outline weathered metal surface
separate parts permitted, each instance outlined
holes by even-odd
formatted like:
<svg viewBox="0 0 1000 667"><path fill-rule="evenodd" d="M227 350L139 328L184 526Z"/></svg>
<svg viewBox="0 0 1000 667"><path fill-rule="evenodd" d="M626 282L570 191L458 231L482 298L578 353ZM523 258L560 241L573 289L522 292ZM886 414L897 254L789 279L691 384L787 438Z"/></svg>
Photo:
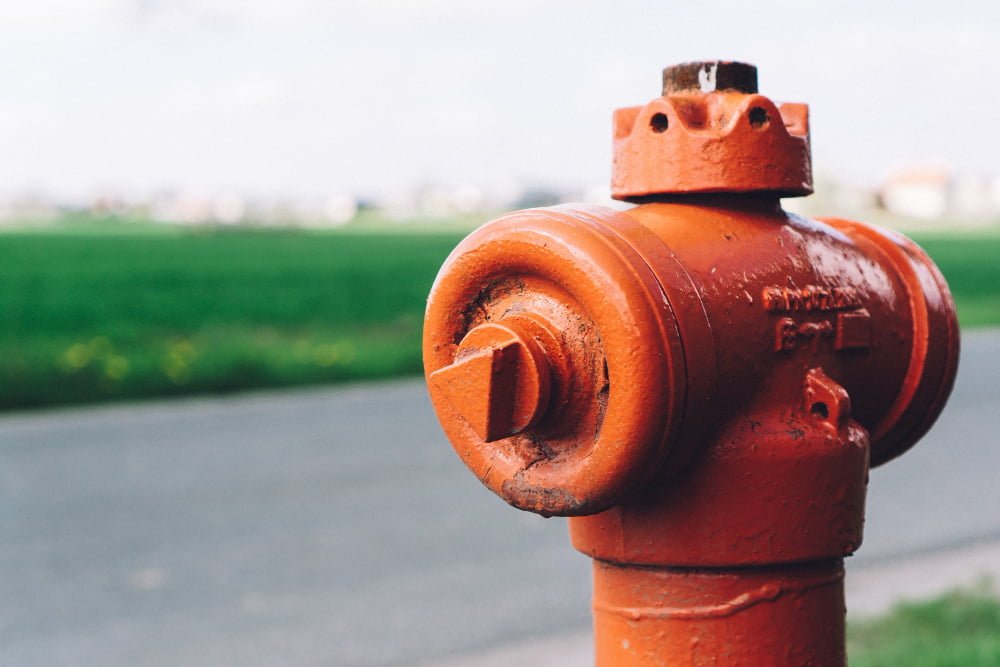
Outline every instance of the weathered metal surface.
<svg viewBox="0 0 1000 667"><path fill-rule="evenodd" d="M911 448L939 415L955 377L959 342L954 307L941 273L916 245L899 235L848 220L806 220L781 210L771 164L796 165L799 178L809 172L804 105L798 111L800 147L791 152L784 126L768 142L747 141L757 106L778 118L767 98L732 89L684 92L664 99L671 110L686 105L731 114L727 132L704 129L718 144L717 163L705 162L701 144L678 140L677 153L658 165L648 203L621 213L592 205L520 211L486 224L463 241L443 266L428 301L423 352L433 405L457 453L484 484L514 506L543 514L568 515L574 547L595 558L595 623L599 665L696 664L843 664L843 606L841 560L861 544L868 469ZM641 138L644 151L666 150Z"/></svg>
<svg viewBox="0 0 1000 667"><path fill-rule="evenodd" d="M700 92L704 93L729 90L749 94L758 93L757 68L751 64L727 61L698 61L669 66L663 70L663 95L684 92Z"/></svg>
<svg viewBox="0 0 1000 667"><path fill-rule="evenodd" d="M785 197L806 195L812 193L808 108L805 104L789 103L778 104L757 93L756 67L740 63L711 62L680 65L664 69L664 93L644 106L621 108L614 112L612 181L611 188L614 198L638 202L667 194L770 191Z"/></svg>
<svg viewBox="0 0 1000 667"><path fill-rule="evenodd" d="M595 650L598 665L666 665L682 667L689 665L843 665L845 661L844 632L845 610L842 563L838 561L804 564L764 570L736 571L661 569L628 566L594 561Z"/></svg>

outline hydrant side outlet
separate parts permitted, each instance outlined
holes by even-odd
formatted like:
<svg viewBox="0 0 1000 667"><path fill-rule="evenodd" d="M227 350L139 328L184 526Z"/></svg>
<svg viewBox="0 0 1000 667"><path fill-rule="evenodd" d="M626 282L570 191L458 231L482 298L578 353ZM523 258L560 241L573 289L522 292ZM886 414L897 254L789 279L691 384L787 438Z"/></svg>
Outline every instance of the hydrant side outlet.
<svg viewBox="0 0 1000 667"><path fill-rule="evenodd" d="M513 506L545 515L569 515L572 544L594 559L594 618L598 665L703 664L844 664L842 559L860 547L868 470L906 451L930 428L948 397L957 369L959 338L954 305L940 272L921 249L899 234L853 221L804 219L781 210L778 198L812 191L806 105L777 105L757 92L756 68L739 62L681 64L664 72L664 95L645 106L616 111L613 193L641 204L624 212L595 206L563 206L515 212L488 223L468 236L444 263L427 302L423 357L433 406L455 450L480 481Z"/></svg>

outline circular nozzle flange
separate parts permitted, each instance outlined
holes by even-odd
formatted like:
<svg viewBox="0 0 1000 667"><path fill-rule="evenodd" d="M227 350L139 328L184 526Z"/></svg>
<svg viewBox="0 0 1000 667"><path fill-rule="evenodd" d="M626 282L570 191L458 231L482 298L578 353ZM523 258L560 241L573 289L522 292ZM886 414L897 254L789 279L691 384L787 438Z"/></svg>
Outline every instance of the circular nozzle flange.
<svg viewBox="0 0 1000 667"><path fill-rule="evenodd" d="M945 278L929 256L916 243L896 232L844 219L820 218L857 242L873 244L893 268L907 294L912 320L912 346L906 375L892 405L876 424L866 424L871 434L871 466L878 466L904 453L919 441L936 421L949 397L957 374L960 349L960 339L956 308Z"/></svg>
<svg viewBox="0 0 1000 667"><path fill-rule="evenodd" d="M432 404L454 449L481 482L514 506L545 515L584 515L602 511L640 488L663 468L682 417L686 387L685 363L674 317L656 276L627 238L623 230L641 227L635 220L607 208L553 208L517 212L486 224L464 240L443 265L429 297L424 330L424 362Z"/></svg>

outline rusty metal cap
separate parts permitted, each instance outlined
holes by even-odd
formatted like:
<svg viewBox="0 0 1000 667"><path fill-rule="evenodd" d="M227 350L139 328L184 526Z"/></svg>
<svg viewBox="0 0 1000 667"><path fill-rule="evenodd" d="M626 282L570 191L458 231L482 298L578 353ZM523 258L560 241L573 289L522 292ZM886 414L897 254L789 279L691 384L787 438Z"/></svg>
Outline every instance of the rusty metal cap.
<svg viewBox="0 0 1000 667"><path fill-rule="evenodd" d="M757 92L757 69L750 64L720 61L703 61L670 66L663 71L663 95L644 105L615 110L612 179L612 197L641 203L665 195L768 192L784 197L809 195L812 191L808 106L794 103L777 104Z"/></svg>
<svg viewBox="0 0 1000 667"><path fill-rule="evenodd" d="M605 510L627 494L637 491L664 467L684 411L686 368L676 322L655 274L625 237L639 223L611 209L554 207L513 213L488 223L466 238L444 263L428 299L424 332L424 365L433 407L454 449L481 482L515 507L547 515L585 515Z"/></svg>
<svg viewBox="0 0 1000 667"><path fill-rule="evenodd" d="M692 91L706 93L720 91L733 91L747 94L758 93L757 67L746 63L726 61L697 61L670 66L663 70L663 95Z"/></svg>

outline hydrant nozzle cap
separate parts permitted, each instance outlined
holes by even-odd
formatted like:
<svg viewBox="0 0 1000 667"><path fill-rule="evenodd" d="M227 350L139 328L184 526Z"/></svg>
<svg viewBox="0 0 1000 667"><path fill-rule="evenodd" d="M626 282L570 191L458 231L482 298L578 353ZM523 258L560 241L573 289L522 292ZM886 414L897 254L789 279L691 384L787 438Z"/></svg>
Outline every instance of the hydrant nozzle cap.
<svg viewBox="0 0 1000 667"><path fill-rule="evenodd" d="M424 325L424 365L432 404L454 449L481 482L514 506L545 515L578 516L602 512L651 481L671 462L687 398L687 363L676 319L658 277L639 250L655 242L650 231L623 213L599 207L555 207L510 213L481 227L463 241L444 264L429 295Z"/></svg>
<svg viewBox="0 0 1000 667"><path fill-rule="evenodd" d="M663 95L692 91L705 93L728 90L749 94L758 93L757 68L751 64L727 61L696 61L667 67L663 71Z"/></svg>

